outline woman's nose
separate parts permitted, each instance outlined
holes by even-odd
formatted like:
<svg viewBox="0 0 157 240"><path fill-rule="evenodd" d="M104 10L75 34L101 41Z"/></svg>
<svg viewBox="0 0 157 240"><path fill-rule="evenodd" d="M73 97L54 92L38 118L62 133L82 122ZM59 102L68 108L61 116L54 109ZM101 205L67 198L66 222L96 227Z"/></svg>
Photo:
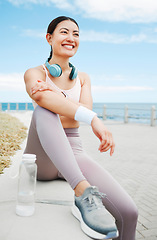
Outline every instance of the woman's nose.
<svg viewBox="0 0 157 240"><path fill-rule="evenodd" d="M69 42L74 42L74 39L72 34L68 34L67 39Z"/></svg>

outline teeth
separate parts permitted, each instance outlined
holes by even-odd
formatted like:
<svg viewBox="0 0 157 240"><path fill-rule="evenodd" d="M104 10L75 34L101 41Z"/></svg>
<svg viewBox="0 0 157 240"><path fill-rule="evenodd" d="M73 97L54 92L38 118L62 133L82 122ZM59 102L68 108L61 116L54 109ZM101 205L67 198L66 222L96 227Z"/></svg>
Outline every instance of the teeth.
<svg viewBox="0 0 157 240"><path fill-rule="evenodd" d="M71 45L65 45L63 46L69 49L72 49L74 47Z"/></svg>

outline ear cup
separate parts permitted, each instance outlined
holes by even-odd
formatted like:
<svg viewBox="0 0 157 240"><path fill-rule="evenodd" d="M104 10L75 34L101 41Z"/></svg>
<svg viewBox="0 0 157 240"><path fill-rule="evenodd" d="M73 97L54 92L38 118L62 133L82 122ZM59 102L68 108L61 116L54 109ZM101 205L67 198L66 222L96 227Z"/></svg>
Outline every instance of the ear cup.
<svg viewBox="0 0 157 240"><path fill-rule="evenodd" d="M52 64L54 65L50 65L49 70L50 74L54 77L60 77L62 73L62 71L61 67L57 64Z"/></svg>
<svg viewBox="0 0 157 240"><path fill-rule="evenodd" d="M50 65L47 60L45 63L45 64L48 69L50 73L53 77L60 77L62 73L62 69L61 68L58 64L54 64Z"/></svg>
<svg viewBox="0 0 157 240"><path fill-rule="evenodd" d="M77 67L76 69L70 62L69 65L72 69L70 73L69 78L72 80L76 78L78 73Z"/></svg>

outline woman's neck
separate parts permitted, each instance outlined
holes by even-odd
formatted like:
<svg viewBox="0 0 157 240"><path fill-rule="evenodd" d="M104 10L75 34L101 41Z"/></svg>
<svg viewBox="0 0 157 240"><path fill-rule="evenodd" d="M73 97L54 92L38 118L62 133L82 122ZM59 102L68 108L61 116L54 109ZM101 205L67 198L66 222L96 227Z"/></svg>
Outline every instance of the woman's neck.
<svg viewBox="0 0 157 240"><path fill-rule="evenodd" d="M52 65L53 64L57 64L61 67L62 71L64 71L68 69L69 69L69 58L64 59L62 58L52 57L50 61L48 62Z"/></svg>

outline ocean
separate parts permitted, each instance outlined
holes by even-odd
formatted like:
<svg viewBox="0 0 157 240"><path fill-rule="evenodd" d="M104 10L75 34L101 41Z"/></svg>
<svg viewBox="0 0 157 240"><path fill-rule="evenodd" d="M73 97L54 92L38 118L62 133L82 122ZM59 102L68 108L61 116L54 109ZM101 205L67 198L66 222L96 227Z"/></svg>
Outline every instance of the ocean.
<svg viewBox="0 0 157 240"><path fill-rule="evenodd" d="M129 106L128 107L129 122L134 122L141 123L150 124L151 112L152 105L153 106L155 106L156 110L156 119L157 117L157 103L93 103L93 111L95 111L101 119L103 117L104 105L106 106L106 111L107 119L109 119L117 121L124 121L124 117L125 111L124 112L125 106ZM32 103L9 103L9 107L11 111L17 110L17 106L18 106L18 110L21 111L26 110L26 106L28 111L29 110L33 111L34 108L33 107ZM8 109L8 103L1 103L0 105L0 109L3 111L7 111Z"/></svg>

